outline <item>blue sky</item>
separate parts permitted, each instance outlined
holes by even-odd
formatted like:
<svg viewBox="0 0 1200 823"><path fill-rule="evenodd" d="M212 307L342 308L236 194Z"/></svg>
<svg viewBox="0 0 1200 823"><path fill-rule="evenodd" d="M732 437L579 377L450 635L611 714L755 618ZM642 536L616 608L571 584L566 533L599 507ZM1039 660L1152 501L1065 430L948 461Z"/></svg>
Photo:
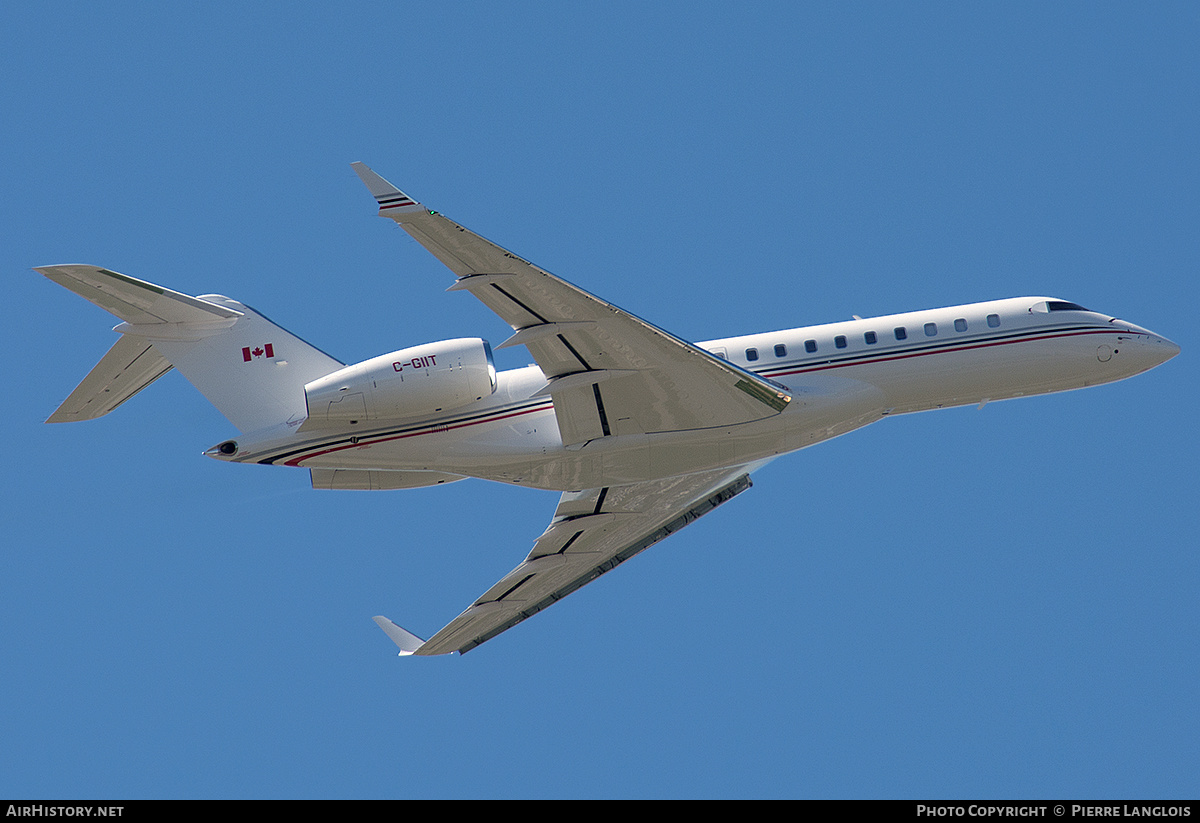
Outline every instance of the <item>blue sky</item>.
<svg viewBox="0 0 1200 823"><path fill-rule="evenodd" d="M0 571L0 797L1195 797L1199 792L1200 561L1197 556L1196 340L1200 11L1192 4L615 3L597 4L7 4L0 13L0 219L10 424L0 499L7 531ZM557 495L475 481L411 492L315 493L303 471L219 464L200 455L234 429L175 373L102 420L76 425L41 424L114 340L111 316L29 271L35 265L86 261L191 293L228 293L348 363L432 339L481 335L499 343L509 329L467 294L443 293L452 276L376 211L348 163L361 159L423 202L581 286L692 340L1026 294L1056 295L1145 325L1181 343L1182 356L1137 379L1085 391L893 419L778 461L759 473L752 491L532 620L465 656L404 661L369 618L381 612L420 634L434 632L515 565L549 520ZM500 352L503 368L528 362L517 350Z"/></svg>

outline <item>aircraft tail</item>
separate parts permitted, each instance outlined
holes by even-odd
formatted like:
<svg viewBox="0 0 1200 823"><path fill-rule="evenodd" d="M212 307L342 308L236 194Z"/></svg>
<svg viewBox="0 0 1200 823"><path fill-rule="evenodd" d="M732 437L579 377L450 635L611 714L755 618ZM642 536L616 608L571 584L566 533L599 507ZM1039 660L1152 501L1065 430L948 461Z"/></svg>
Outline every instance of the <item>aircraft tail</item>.
<svg viewBox="0 0 1200 823"><path fill-rule="evenodd" d="M191 296L92 265L63 265L35 268L41 274L124 320L114 329L123 335L47 422L63 422L96 418L108 413L175 367L241 431L250 431L306 417L304 385L344 365L237 301L218 295Z"/></svg>

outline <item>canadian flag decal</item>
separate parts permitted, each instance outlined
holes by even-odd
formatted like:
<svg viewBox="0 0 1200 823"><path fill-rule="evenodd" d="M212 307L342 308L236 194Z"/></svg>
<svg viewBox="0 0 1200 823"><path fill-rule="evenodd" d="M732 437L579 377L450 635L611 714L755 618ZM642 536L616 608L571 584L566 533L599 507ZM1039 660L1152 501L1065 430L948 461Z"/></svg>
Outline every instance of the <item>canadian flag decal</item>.
<svg viewBox="0 0 1200 823"><path fill-rule="evenodd" d="M256 359L265 355L268 359L274 358L273 344L269 343L252 348L248 347L242 347L242 353L244 362L251 362L252 359Z"/></svg>

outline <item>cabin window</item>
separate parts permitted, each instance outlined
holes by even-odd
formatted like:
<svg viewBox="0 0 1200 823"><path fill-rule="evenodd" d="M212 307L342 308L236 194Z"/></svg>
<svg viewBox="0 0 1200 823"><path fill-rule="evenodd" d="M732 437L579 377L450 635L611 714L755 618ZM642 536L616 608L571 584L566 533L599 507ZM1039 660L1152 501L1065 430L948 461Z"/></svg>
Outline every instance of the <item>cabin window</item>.
<svg viewBox="0 0 1200 823"><path fill-rule="evenodd" d="M987 317L987 325L990 327L995 328L1000 326L1000 318L998 314L989 314Z"/></svg>
<svg viewBox="0 0 1200 823"><path fill-rule="evenodd" d="M812 339L805 341L805 349L807 353L813 353L817 351L817 342Z"/></svg>
<svg viewBox="0 0 1200 823"><path fill-rule="evenodd" d="M835 346L838 348L847 348L847 337L840 335L834 338Z"/></svg>
<svg viewBox="0 0 1200 823"><path fill-rule="evenodd" d="M864 333L864 340L866 344L875 344L877 341L877 336L876 332L872 331L868 331Z"/></svg>
<svg viewBox="0 0 1200 823"><path fill-rule="evenodd" d="M757 348L749 348L744 351L747 361L756 361L759 357Z"/></svg>
<svg viewBox="0 0 1200 823"><path fill-rule="evenodd" d="M774 348L774 352L776 357L785 357L787 353L787 348L785 344L776 344Z"/></svg>
<svg viewBox="0 0 1200 823"><path fill-rule="evenodd" d="M905 340L907 337L907 332L905 327L898 327L894 329L895 340Z"/></svg>
<svg viewBox="0 0 1200 823"><path fill-rule="evenodd" d="M967 331L968 327L967 321L963 318L959 318L954 321L954 327L956 332L963 332Z"/></svg>
<svg viewBox="0 0 1200 823"><path fill-rule="evenodd" d="M925 335L931 337L936 336L937 332L937 327L936 323L930 323L924 324L924 331Z"/></svg>

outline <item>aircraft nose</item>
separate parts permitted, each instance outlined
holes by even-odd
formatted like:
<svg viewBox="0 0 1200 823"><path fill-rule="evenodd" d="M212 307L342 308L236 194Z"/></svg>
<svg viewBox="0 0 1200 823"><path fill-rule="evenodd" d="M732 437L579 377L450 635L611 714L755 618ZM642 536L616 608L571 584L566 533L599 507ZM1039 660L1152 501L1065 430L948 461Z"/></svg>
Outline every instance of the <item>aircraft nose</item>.
<svg viewBox="0 0 1200 823"><path fill-rule="evenodd" d="M1118 362L1118 358L1111 358L1119 352L1119 362L1123 364L1122 369L1125 376L1131 376L1155 368L1179 354L1181 350L1180 346L1162 335L1140 326L1114 318L1109 321L1119 329L1117 340L1110 352L1108 346L1102 344L1099 355L1100 362ZM1130 335L1126 338L1122 333Z"/></svg>
<svg viewBox="0 0 1200 823"><path fill-rule="evenodd" d="M1161 358L1160 363L1165 362L1179 354L1181 351L1181 347L1169 339L1162 337L1155 337L1155 343Z"/></svg>
<svg viewBox="0 0 1200 823"><path fill-rule="evenodd" d="M1180 346L1167 338L1144 328L1134 326L1130 329L1139 335L1138 346L1142 358L1149 363L1144 368L1152 368L1165 362L1179 354L1181 350Z"/></svg>

